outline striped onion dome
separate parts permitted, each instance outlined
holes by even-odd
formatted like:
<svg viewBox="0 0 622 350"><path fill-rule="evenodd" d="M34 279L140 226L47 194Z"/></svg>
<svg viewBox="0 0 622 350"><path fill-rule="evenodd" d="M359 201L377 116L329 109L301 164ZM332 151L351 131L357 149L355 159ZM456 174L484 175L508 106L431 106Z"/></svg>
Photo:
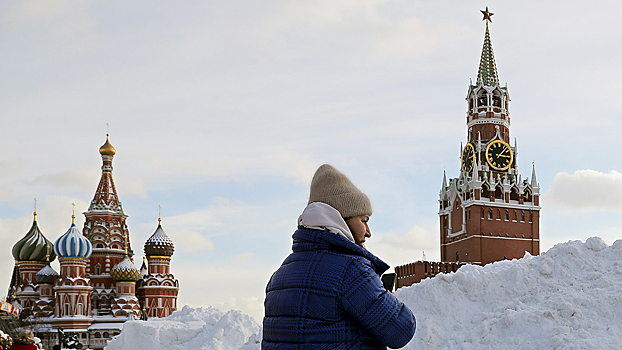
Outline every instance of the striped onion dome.
<svg viewBox="0 0 622 350"><path fill-rule="evenodd" d="M13 246L12 253L13 256L16 261L38 261L45 262L48 249L51 251L50 257L50 261L52 261L57 257L52 251L53 245L51 241L47 240L41 232L37 224L36 218L36 214L31 228L25 236Z"/></svg>
<svg viewBox="0 0 622 350"><path fill-rule="evenodd" d="M54 284L55 280L59 278L59 274L51 267L49 261L46 264L46 266L36 273L35 278L38 284Z"/></svg>
<svg viewBox="0 0 622 350"><path fill-rule="evenodd" d="M54 245L54 252L60 257L75 257L88 259L92 253L92 244L77 228L74 221L67 232L57 239Z"/></svg>
<svg viewBox="0 0 622 350"><path fill-rule="evenodd" d="M141 277L140 273L126 254L123 259L112 268L110 274L113 279L118 282L136 282Z"/></svg>
<svg viewBox="0 0 622 350"><path fill-rule="evenodd" d="M160 223L152 236L147 240L144 246L144 251L146 256L172 256L174 252L174 245L172 241L166 234L162 228Z"/></svg>

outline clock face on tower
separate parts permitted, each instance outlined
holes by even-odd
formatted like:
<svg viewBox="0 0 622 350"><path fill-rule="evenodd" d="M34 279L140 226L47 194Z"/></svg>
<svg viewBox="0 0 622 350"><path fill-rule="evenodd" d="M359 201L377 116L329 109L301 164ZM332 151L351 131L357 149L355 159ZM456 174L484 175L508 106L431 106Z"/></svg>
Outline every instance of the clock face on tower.
<svg viewBox="0 0 622 350"><path fill-rule="evenodd" d="M499 171L503 171L509 168L513 161L513 154L511 149L509 145L503 141L499 140L496 140L489 143L486 149L485 157L489 165L494 169Z"/></svg>
<svg viewBox="0 0 622 350"><path fill-rule="evenodd" d="M471 171L476 160L476 157L474 148L472 144L468 143L464 148L462 152L461 159L461 168L463 172L471 172Z"/></svg>

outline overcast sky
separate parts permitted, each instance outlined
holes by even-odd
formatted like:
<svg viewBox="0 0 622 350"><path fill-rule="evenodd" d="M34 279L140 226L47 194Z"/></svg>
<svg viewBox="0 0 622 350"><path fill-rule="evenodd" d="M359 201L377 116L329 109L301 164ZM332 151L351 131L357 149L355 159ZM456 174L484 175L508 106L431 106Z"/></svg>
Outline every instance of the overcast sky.
<svg viewBox="0 0 622 350"><path fill-rule="evenodd" d="M336 1L31 1L0 2L0 160L0 275L0 286L8 287L13 261L10 248L30 229L34 197L38 198L38 223L45 236L53 242L70 227L72 202L79 213L86 211L99 181L101 159L97 149L104 143L108 122L111 142L117 150L113 165L117 190L124 207L137 267L142 259L142 245L157 227L158 205L162 206L163 227L176 246L171 269L180 282L179 305L237 308L261 320L265 283L289 252L297 217L307 203L309 182L316 168L327 161L345 173L371 198L374 207L368 248L393 266L421 259L424 250L428 259L440 259L437 202L444 168L449 178L459 176L460 142L466 142L466 96L469 79L475 80L486 26L479 11L487 6L494 14L490 30L500 81L507 84L511 98L511 138L517 138L519 172L529 178L533 160L542 190L541 251L546 251L556 243L599 236L610 244L622 236L622 138L621 3L614 1L382 1L378 0ZM77 223L81 229L85 218L78 214Z"/></svg>

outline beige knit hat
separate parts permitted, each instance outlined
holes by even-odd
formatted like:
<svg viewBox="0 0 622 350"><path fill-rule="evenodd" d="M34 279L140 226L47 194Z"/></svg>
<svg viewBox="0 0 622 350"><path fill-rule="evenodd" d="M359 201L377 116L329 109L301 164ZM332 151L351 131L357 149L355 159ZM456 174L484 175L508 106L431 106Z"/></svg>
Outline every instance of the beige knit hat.
<svg viewBox="0 0 622 350"><path fill-rule="evenodd" d="M356 216L372 214L372 207L369 198L356 187L345 175L329 164L324 164L319 167L312 179L310 189L309 204L316 202L321 202L329 205L337 210L343 218L348 218Z"/></svg>

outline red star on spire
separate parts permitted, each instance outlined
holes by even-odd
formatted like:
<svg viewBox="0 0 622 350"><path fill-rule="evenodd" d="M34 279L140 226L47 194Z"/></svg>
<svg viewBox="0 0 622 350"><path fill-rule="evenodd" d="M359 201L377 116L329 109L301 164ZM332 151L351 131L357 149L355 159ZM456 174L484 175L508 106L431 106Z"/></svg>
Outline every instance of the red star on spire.
<svg viewBox="0 0 622 350"><path fill-rule="evenodd" d="M489 11L487 6L486 9L487 10L480 10L480 11L483 15L484 16L483 21L487 21L492 22L491 16L495 14L490 12Z"/></svg>

